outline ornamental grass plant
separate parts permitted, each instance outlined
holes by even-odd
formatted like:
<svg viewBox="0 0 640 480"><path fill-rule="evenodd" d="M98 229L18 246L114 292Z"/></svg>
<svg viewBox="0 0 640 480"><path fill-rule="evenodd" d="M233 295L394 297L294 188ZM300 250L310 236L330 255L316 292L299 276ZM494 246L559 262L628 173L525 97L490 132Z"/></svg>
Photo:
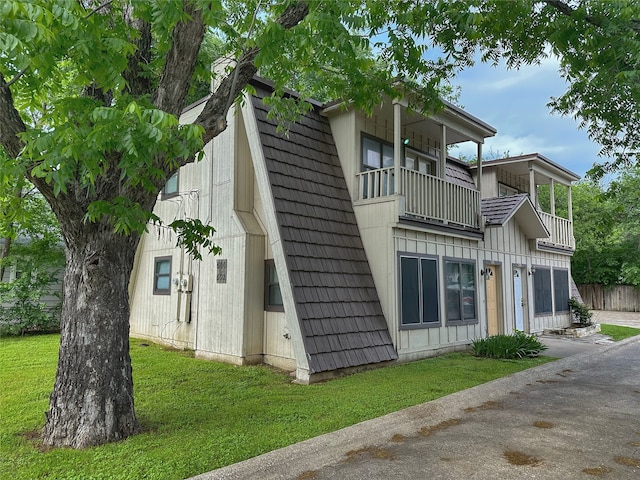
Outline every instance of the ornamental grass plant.
<svg viewBox="0 0 640 480"><path fill-rule="evenodd" d="M499 359L513 359L534 358L548 348L534 335L528 335L521 331L516 330L513 334L508 335L502 334L476 340L473 343L473 348L475 355L485 357Z"/></svg>

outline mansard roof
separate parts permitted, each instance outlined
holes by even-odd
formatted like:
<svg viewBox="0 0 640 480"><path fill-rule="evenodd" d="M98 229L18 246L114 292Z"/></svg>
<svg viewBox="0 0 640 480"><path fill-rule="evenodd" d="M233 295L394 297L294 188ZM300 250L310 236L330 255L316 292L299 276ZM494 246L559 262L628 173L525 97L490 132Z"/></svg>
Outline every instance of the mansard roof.
<svg viewBox="0 0 640 480"><path fill-rule="evenodd" d="M357 224L351 201L329 124L316 107L293 125L287 133L278 132L276 122L267 118L269 109L261 100L271 93L267 85L258 83L252 100L274 201L277 219L298 320L311 373L316 373L395 360L397 357L382 310Z"/></svg>

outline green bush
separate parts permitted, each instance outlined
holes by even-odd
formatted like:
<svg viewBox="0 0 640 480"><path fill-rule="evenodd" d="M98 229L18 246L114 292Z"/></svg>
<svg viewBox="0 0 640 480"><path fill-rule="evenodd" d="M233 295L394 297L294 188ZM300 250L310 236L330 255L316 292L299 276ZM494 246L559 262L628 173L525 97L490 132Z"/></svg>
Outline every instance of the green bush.
<svg viewBox="0 0 640 480"><path fill-rule="evenodd" d="M571 297L569 301L569 306L575 320L578 323L582 326L588 326L592 324L592 314L589 309L586 305L578 301L575 297Z"/></svg>
<svg viewBox="0 0 640 480"><path fill-rule="evenodd" d="M523 332L516 330L512 335L497 335L486 338L473 341L473 348L475 355L491 358L508 359L516 359L537 357L539 353L548 348L534 335L528 335Z"/></svg>

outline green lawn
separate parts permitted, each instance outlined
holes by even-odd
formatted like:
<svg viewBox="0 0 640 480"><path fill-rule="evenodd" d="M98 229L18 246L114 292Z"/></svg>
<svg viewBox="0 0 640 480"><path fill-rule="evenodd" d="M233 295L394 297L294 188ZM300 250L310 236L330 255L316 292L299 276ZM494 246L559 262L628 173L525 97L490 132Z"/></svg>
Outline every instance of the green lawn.
<svg viewBox="0 0 640 480"><path fill-rule="evenodd" d="M640 329L631 327L614 325L608 324L601 324L601 333L605 335L609 336L615 341L619 341L631 337L635 336L640 335Z"/></svg>
<svg viewBox="0 0 640 480"><path fill-rule="evenodd" d="M136 411L145 432L122 442L80 451L61 449L42 451L32 436L42 427L49 393L53 385L57 357L58 335L0 339L0 478L23 479L178 479L188 477L246 459L293 443L448 394L550 361L546 358L519 360L490 360L459 353L352 375L325 383L306 386L292 384L288 375L264 366L237 367L193 358L190 352L168 350L156 345L144 346L142 341L132 340L131 350L134 372Z"/></svg>

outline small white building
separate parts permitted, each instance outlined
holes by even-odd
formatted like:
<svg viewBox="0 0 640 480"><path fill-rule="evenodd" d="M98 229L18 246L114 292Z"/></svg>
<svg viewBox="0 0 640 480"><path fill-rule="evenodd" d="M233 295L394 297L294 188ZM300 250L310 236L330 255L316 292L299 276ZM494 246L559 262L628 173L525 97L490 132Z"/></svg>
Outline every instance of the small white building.
<svg viewBox="0 0 640 480"><path fill-rule="evenodd" d="M194 262L176 243L169 231L152 227L141 241L131 279L131 335L195 351L196 356L238 364L265 363L294 371L298 382L306 383L389 362L417 359L468 346L474 339L517 329L532 333L569 325L570 258L574 250L570 187L580 177L537 154L490 161L471 165L446 156L447 147L460 142L475 141L479 154L485 138L496 134L496 129L449 103L441 113L426 117L409 110L403 101L386 101L371 117L340 105L317 105L285 134L278 131L261 99L272 93L268 81L254 79L255 94L229 115L228 129L205 146L203 161L185 167L165 185L154 212L168 223L177 218L198 218L215 226L222 254ZM568 218L558 217L552 192L550 213L539 211L537 197L538 185L565 185L569 199ZM180 121L192 122L204 107L204 100L186 109Z"/></svg>

